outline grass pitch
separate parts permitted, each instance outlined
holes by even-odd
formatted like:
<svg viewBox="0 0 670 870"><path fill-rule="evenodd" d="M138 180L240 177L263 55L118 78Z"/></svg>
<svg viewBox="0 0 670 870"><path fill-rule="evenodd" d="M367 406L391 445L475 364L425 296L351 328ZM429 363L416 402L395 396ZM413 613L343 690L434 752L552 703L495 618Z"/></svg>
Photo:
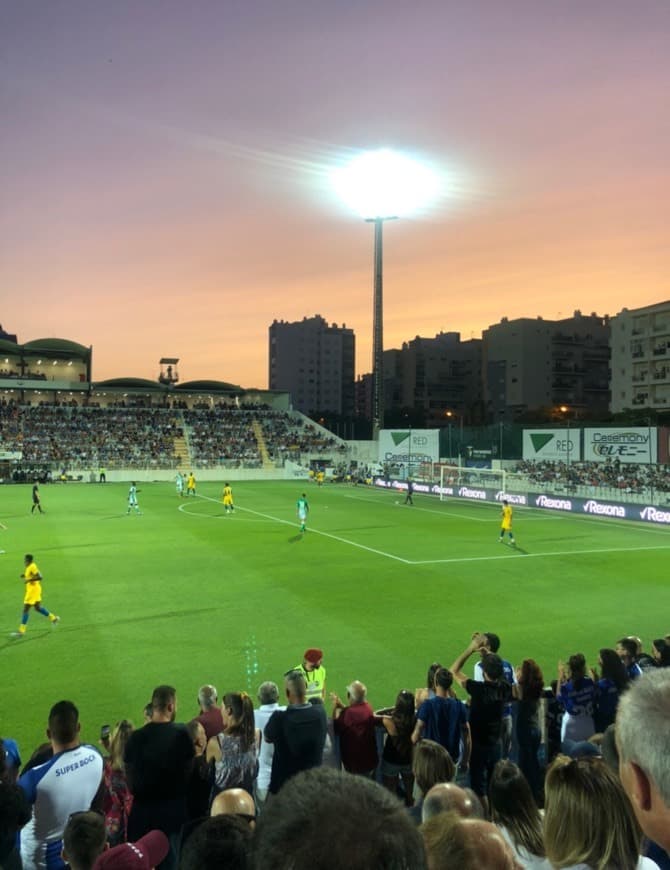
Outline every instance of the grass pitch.
<svg viewBox="0 0 670 870"><path fill-rule="evenodd" d="M436 659L449 667L475 630L493 630L502 637L501 653L515 664L525 657L537 658L548 682L555 675L556 660L581 650L594 665L600 646L613 646L620 635L637 633L647 642L670 631L669 530L634 523L515 508L516 548L498 544L499 506L415 495L415 507L403 506L403 495L369 488L327 484L320 488L299 482L234 483L235 515L224 517L220 483L199 484L197 498L178 498L172 483L138 484L141 516L126 515L127 484L68 484L41 487L45 515L31 514L30 486L3 486L0 570L0 734L19 739L24 761L43 738L47 714L52 703L68 697L80 707L83 739L96 743L100 726L127 716L139 725L153 686L167 681L178 688L180 720L196 715L198 686L212 681L220 692L245 689L253 695L263 679L278 681L311 645L324 648L329 690L344 694L346 683L355 678L365 681L373 707L391 704L398 690L423 685L428 664ZM32 609L26 637L16 640L9 635L18 627L23 597L23 555L32 552L43 575L43 603L63 620L55 629ZM295 501L305 488L311 507L307 534L299 535Z"/></svg>

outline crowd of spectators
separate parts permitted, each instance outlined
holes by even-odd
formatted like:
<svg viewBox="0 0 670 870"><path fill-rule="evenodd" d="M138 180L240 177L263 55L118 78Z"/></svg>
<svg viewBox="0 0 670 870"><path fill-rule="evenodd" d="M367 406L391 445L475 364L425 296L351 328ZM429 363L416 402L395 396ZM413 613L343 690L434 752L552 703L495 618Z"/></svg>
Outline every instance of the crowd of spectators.
<svg viewBox="0 0 670 870"><path fill-rule="evenodd" d="M261 467L264 449L271 461L280 464L287 456L299 461L303 453L321 453L341 450L343 443L286 412L274 410L258 404L240 405L220 403L199 408L173 408L116 403L101 407L93 402L81 406L74 403L23 405L11 400L0 402L0 446L3 450L21 454L23 467L53 466L77 469L102 465L113 467L176 467L180 458L174 440L186 438L191 452L190 464L196 466Z"/></svg>
<svg viewBox="0 0 670 870"><path fill-rule="evenodd" d="M294 868L366 868L492 870L571 868L575 870L666 870L670 864L670 636L657 640L646 653L638 637L625 637L600 651L597 671L578 652L558 664L557 678L549 688L535 660L525 659L516 669L500 655L499 636L478 631L449 668L432 662L423 688L400 691L393 706L375 710L360 679L348 684L346 701L326 689L322 650L306 650L301 664L285 673L282 693L273 681L260 684L257 709L245 692L226 692L220 704L215 686L202 685L188 725L175 724L184 717L173 686L157 686L137 728L127 718L101 733L102 751L80 742L77 707L67 700L54 704L47 719L49 742L37 748L23 769L15 741L0 741L0 865L8 870L59 866L61 849L73 870L139 868Z"/></svg>
<svg viewBox="0 0 670 870"><path fill-rule="evenodd" d="M601 462L583 461L567 463L562 461L542 461L524 460L516 464L513 472L525 475L533 482L549 488L559 486L569 490L578 487L608 488L626 494L641 494L653 490L661 492L670 492L670 467L658 464L621 463L617 460Z"/></svg>

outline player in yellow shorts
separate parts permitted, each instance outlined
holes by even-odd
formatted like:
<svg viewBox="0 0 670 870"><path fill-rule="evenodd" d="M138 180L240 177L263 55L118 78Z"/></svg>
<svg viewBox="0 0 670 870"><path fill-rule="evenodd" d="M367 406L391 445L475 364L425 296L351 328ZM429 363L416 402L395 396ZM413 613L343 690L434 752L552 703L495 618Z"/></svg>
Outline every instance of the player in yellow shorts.
<svg viewBox="0 0 670 870"><path fill-rule="evenodd" d="M41 584L42 576L35 562L32 554L26 554L24 558L25 570L20 576L25 586L23 613L18 631L15 636L23 636L26 631L30 608L34 607L36 611L47 617L52 624L58 623L60 618L50 612L42 606L42 588Z"/></svg>
<svg viewBox="0 0 670 870"><path fill-rule="evenodd" d="M196 496L196 481L193 472L190 472L187 478L186 488L187 490L187 496Z"/></svg>
<svg viewBox="0 0 670 870"><path fill-rule="evenodd" d="M225 513L233 513L234 509L232 489L229 483L226 483L223 490L223 504Z"/></svg>
<svg viewBox="0 0 670 870"><path fill-rule="evenodd" d="M501 528L500 531L499 542L503 542L505 533L508 533L510 545L515 545L515 540L512 528L512 517L513 511L512 507L507 500L503 500Z"/></svg>

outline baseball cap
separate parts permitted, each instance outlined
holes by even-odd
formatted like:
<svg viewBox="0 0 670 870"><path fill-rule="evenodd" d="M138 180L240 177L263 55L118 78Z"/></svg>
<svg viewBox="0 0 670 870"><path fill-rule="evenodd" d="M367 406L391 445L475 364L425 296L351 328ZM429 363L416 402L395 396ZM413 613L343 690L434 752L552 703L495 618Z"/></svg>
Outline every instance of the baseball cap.
<svg viewBox="0 0 670 870"><path fill-rule="evenodd" d="M304 659L311 664L317 665L323 658L323 651L317 648L310 648L305 651L304 655Z"/></svg>
<svg viewBox="0 0 670 870"><path fill-rule="evenodd" d="M97 860L94 866L94 870L152 870L165 859L169 851L169 841L162 831L152 830L134 843L123 843L104 852Z"/></svg>

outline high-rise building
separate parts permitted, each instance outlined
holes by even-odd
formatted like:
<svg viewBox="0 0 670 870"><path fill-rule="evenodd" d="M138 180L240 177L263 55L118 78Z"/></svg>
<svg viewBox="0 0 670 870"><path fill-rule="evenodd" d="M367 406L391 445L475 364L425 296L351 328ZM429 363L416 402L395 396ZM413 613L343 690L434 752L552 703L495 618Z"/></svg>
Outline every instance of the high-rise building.
<svg viewBox="0 0 670 870"><path fill-rule="evenodd" d="M616 413L629 409L652 409L660 411L670 411L670 300L657 304L631 310L625 309L611 319L611 411Z"/></svg>
<svg viewBox="0 0 670 870"><path fill-rule="evenodd" d="M444 425L447 412L455 413L459 418L475 423L483 422L482 363L482 340L473 339L462 342L458 332L441 332L433 338L417 337L403 344L401 350L389 350L384 353L385 406L388 413L412 408L414 419L429 427Z"/></svg>
<svg viewBox="0 0 670 870"><path fill-rule="evenodd" d="M355 338L353 330L336 324L329 325L323 317L318 315L296 322L274 321L269 328L269 389L287 391L291 394L293 407L307 414L318 412L328 412L348 417L354 414Z"/></svg>
<svg viewBox="0 0 670 870"><path fill-rule="evenodd" d="M573 416L605 414L609 411L609 350L610 319L593 314L586 316L577 310L573 317L555 321L524 318L510 321L506 318L483 332L485 391L489 414L494 421L512 419L527 413L559 406L569 406Z"/></svg>

